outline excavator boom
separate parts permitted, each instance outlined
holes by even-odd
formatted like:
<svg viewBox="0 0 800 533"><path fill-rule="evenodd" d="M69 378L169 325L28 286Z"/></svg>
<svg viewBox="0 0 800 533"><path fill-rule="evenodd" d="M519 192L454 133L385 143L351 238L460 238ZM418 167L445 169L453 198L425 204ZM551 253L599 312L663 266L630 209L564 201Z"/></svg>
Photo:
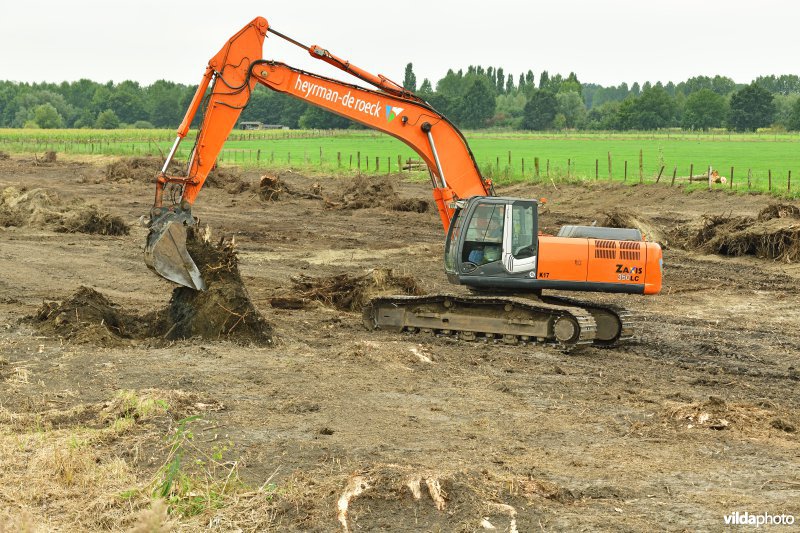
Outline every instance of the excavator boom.
<svg viewBox="0 0 800 533"><path fill-rule="evenodd" d="M261 59L264 39L270 28L265 18L257 17L233 36L210 61L177 135L171 151L157 180L154 205L151 214L151 229L145 249L146 263L161 276L194 289L204 289L197 268L185 250L185 236L173 224L192 224L191 208L230 133L247 103L256 83L297 98L398 138L417 152L430 168L434 202L446 233L453 214L455 201L473 196L492 196L491 182L482 178L468 144L458 129L421 99L383 76L371 74L317 46L307 47L278 32L272 32L307 50L311 56L343 70L375 86L377 91L306 72L281 63ZM188 166L187 176L167 176L169 164L204 101L203 119ZM182 185L183 189L179 203L172 206L163 206L164 188L169 183Z"/></svg>

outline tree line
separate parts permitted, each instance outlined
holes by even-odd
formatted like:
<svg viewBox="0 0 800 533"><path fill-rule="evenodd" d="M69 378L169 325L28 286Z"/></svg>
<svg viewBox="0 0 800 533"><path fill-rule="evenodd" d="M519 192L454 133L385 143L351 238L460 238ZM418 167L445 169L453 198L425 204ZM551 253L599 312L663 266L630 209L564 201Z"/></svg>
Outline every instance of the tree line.
<svg viewBox="0 0 800 533"><path fill-rule="evenodd" d="M575 73L564 76L543 71L536 76L531 69L516 76L498 67L469 66L466 70L450 70L434 85L426 78L418 85L410 62L406 67L402 86L421 97L461 128L470 129L558 130L569 129L604 130L653 130L665 128L695 129L724 128L737 131L751 131L761 128L800 130L800 77L794 75L762 76L747 84L738 84L726 76L697 76L678 83L647 82L605 87L597 84L581 83ZM161 80L145 87L134 81L100 83L83 79L75 82L49 83L24 83L0 81L0 127L23 128L174 128L180 123L197 87ZM240 120L284 125L289 127L321 129L359 127L350 121L291 97L257 86Z"/></svg>

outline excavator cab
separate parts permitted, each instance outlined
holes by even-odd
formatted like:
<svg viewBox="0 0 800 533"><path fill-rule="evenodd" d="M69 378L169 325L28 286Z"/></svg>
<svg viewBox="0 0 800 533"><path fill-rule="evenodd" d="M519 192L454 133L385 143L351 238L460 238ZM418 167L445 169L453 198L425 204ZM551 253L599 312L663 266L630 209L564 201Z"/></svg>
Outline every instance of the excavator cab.
<svg viewBox="0 0 800 533"><path fill-rule="evenodd" d="M538 204L535 200L500 197L476 197L457 202L448 233L445 248L445 267L449 280L456 284L468 284L476 278L497 281L506 279L514 286L518 285L513 280L535 279L537 275L538 233Z"/></svg>

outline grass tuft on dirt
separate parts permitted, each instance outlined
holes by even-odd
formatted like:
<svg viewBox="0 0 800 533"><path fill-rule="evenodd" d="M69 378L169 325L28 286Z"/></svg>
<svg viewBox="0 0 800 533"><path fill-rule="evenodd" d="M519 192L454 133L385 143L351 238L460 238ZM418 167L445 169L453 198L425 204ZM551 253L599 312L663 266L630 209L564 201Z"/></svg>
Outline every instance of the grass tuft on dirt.
<svg viewBox="0 0 800 533"><path fill-rule="evenodd" d="M712 253L731 256L753 255L758 257L787 262L800 262L800 208L791 204L773 204L763 209L756 217L720 215L709 215L705 216L701 227L690 236L687 243L688 247Z"/></svg>
<svg viewBox="0 0 800 533"><path fill-rule="evenodd" d="M319 301L343 311L360 311L374 297L393 294L422 295L424 291L417 280L411 276L399 273L391 269L375 269L361 276L351 276L344 274L327 277L314 277L303 275L292 277L293 287L299 298Z"/></svg>

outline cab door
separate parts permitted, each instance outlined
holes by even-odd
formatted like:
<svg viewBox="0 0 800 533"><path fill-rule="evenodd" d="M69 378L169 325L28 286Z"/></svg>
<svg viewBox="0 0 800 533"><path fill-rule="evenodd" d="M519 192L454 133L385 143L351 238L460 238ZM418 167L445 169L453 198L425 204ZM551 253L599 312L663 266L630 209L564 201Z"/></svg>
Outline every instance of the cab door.
<svg viewBox="0 0 800 533"><path fill-rule="evenodd" d="M505 210L502 263L506 271L510 273L533 272L532 277L536 277L538 246L538 205L536 201L518 200L511 203Z"/></svg>

